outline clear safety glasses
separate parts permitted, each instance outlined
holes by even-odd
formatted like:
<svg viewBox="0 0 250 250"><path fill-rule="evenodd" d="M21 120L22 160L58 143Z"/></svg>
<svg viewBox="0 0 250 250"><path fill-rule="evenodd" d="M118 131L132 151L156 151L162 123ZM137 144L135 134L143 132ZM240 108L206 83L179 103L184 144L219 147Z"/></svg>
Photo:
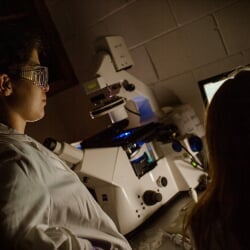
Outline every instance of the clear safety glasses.
<svg viewBox="0 0 250 250"><path fill-rule="evenodd" d="M47 89L49 87L48 78L48 68L44 66L30 66L22 69L18 72L18 76L20 79L24 79L32 81L35 85L43 89Z"/></svg>

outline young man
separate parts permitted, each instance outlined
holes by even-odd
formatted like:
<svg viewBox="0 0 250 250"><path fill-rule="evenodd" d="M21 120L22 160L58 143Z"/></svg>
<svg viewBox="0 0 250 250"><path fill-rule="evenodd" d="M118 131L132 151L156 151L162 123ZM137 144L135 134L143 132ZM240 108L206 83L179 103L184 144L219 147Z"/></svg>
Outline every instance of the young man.
<svg viewBox="0 0 250 250"><path fill-rule="evenodd" d="M45 114L44 110L46 103L46 94L49 90L48 79L48 69L40 65L39 56L39 42L33 32L27 32L21 25L5 29L0 38L0 239L1 249L34 249L38 250L57 249L71 250L86 249L131 249L127 241L118 231L114 223L104 212L96 202L77 176L65 163L35 140L25 134L26 123L36 121L42 118Z"/></svg>

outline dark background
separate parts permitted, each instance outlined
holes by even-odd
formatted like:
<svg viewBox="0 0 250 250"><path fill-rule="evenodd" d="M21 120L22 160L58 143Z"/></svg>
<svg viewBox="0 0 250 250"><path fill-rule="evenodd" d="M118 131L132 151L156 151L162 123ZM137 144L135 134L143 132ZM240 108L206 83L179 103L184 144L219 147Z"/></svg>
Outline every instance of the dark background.
<svg viewBox="0 0 250 250"><path fill-rule="evenodd" d="M43 0L0 0L0 31L3 26L7 23L18 23L25 22L27 25L27 30L29 25L38 30L43 40L45 53L40 56L41 64L49 67L49 78L50 88L49 95L53 95L57 93L73 86L78 83L78 81L67 56L61 41L59 35L51 18L48 10ZM0 37L3 35L5 34L1 34ZM1 43L1 37L0 40Z"/></svg>

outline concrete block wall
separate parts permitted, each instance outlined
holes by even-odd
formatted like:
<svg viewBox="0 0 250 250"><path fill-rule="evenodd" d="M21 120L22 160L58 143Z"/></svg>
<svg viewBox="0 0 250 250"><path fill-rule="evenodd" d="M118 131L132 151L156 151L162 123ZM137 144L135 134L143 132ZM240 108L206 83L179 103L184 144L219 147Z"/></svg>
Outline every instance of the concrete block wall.
<svg viewBox="0 0 250 250"><path fill-rule="evenodd" d="M150 87L155 94L160 106L170 106L176 103L176 99L182 103L191 103L202 122L204 118L204 106L199 90L198 81L222 73L240 65L250 64L250 1L244 0L164 0L45 0L57 28L74 69L80 82L84 82L88 77L88 68L94 53L93 45L96 38L107 35L120 35L124 37L135 64L129 71ZM87 105L74 107L76 115L67 120L68 114L73 107L69 101L64 106L64 112L56 121L64 124L59 136L68 141L74 141L82 135L87 137L102 128L106 121L105 118L98 122L89 119ZM83 98L80 94L81 88L77 86L51 97L53 104L53 110L48 107L49 119L51 118L56 106L63 103L61 99L70 92L73 98ZM43 123L48 133L56 133L45 119ZM46 134L38 135L35 130L31 130L39 139ZM80 121L78 114L82 114L83 125L79 125Z"/></svg>

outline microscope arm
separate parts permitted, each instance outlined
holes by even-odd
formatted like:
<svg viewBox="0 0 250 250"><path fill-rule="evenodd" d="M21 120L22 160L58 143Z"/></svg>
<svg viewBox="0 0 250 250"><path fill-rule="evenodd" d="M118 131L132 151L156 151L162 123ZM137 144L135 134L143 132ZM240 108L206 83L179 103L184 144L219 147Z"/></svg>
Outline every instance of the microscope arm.
<svg viewBox="0 0 250 250"><path fill-rule="evenodd" d="M121 85L120 91L119 91L118 95L124 98L128 101L133 99L138 96L142 96L146 97L149 101L153 111L160 116L161 114L160 108L152 91L147 85L123 69L119 71L116 71L111 56L107 53L101 52L99 55L97 66L95 70L96 77L88 82L83 84L83 88L84 87L87 94L93 94L93 92L97 90L100 91L100 90L117 83ZM98 88L94 90L94 91L90 90L89 86L93 86L95 83Z"/></svg>

